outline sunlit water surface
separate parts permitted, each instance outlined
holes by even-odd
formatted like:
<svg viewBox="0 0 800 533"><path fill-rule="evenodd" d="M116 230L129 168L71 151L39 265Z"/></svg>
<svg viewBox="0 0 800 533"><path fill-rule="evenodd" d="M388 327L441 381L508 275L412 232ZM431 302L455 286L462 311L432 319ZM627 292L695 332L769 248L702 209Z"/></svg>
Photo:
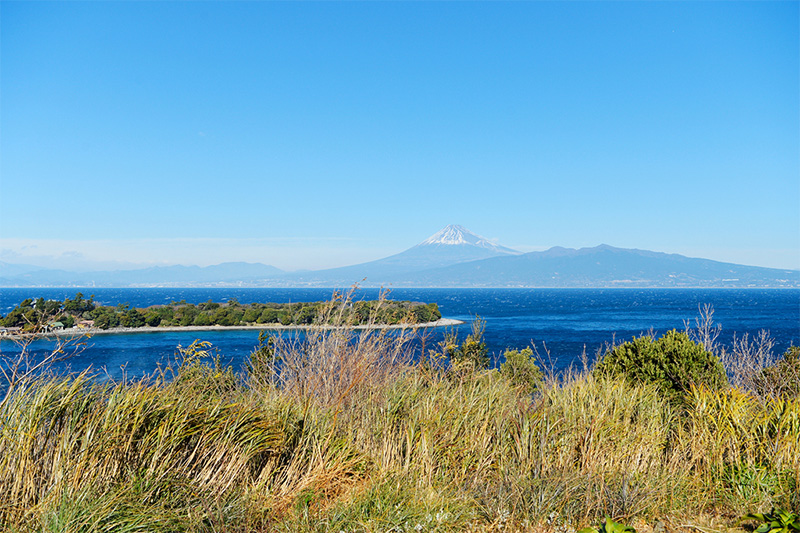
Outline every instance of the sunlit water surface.
<svg viewBox="0 0 800 533"><path fill-rule="evenodd" d="M648 289L393 289L389 295L391 299L437 302L444 317L471 322L477 315L486 322L485 340L496 364L506 348L522 348L532 345L559 370L577 362L584 350L591 360L604 345L648 332L663 333L673 328L682 329L698 315L698 306L713 305L715 322L722 325L721 343L730 344L734 335L752 335L767 329L776 342L775 353L782 353L788 346L800 344L800 290ZM124 373L131 377L150 373L173 357L178 346L187 346L197 339L212 342L225 362L239 368L258 342L258 330L228 330L224 331L161 332L91 336L83 353L69 360L72 371L93 367L116 379ZM170 289L100 289L51 288L47 289L0 289L0 313L4 314L27 297L63 300L80 292L104 305L128 304L136 308L184 300L188 303L223 302L235 297L240 303L263 302L305 302L331 299L332 289L230 289L226 288ZM443 338L445 330L438 328L427 333L426 350ZM37 354L52 350L53 341L37 341L29 347ZM363 289L356 292L355 299L376 299L378 289ZM4 356L13 355L19 347L5 339L0 344ZM470 331L470 324L451 329L463 337Z"/></svg>

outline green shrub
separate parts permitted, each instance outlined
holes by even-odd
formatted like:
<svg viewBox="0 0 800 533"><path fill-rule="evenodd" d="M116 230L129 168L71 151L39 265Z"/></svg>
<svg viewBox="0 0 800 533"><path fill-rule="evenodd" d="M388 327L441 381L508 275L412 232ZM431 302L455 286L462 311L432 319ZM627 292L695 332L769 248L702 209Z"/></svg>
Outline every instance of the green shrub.
<svg viewBox="0 0 800 533"><path fill-rule="evenodd" d="M148 326L155 327L160 324L162 320L162 316L155 311L149 311L145 316L145 321Z"/></svg>
<svg viewBox="0 0 800 533"><path fill-rule="evenodd" d="M145 316L137 309L130 309L120 316L120 324L124 327L136 328L141 327L145 325Z"/></svg>
<svg viewBox="0 0 800 533"><path fill-rule="evenodd" d="M535 361L533 352L531 348L526 348L521 351L515 350L507 350L504 355L506 361L500 365L500 372L512 385L522 388L526 393L530 393L534 391L542 380L542 374L538 366Z"/></svg>
<svg viewBox="0 0 800 533"><path fill-rule="evenodd" d="M605 517L599 528L590 527L579 530L578 533L636 533L636 529L632 526L616 522L608 517Z"/></svg>
<svg viewBox="0 0 800 533"><path fill-rule="evenodd" d="M773 509L770 513L763 514L759 513L748 514L741 520L754 520L760 522L760 525L755 529L755 533L796 533L800 532L800 515L784 510L777 510Z"/></svg>
<svg viewBox="0 0 800 533"><path fill-rule="evenodd" d="M207 326L212 324L212 320L210 316L205 312L201 312L193 319L193 325L198 326Z"/></svg>
<svg viewBox="0 0 800 533"><path fill-rule="evenodd" d="M674 404L682 403L684 394L694 385L704 385L712 389L719 389L727 385L727 379L723 366L717 357L705 350L703 346L692 341L686 333L671 330L657 340L649 336L642 336L609 349L594 368L594 373L615 376L623 376L631 382L654 383L670 402Z"/></svg>
<svg viewBox="0 0 800 533"><path fill-rule="evenodd" d="M278 322L278 313L276 309L268 307L263 309L263 310L257 320L258 323L268 323L270 324Z"/></svg>
<svg viewBox="0 0 800 533"><path fill-rule="evenodd" d="M473 323L471 332L462 343L458 344L457 334L453 333L446 334L443 346L443 353L450 361L455 366L470 365L477 369L484 369L488 368L491 361L488 355L488 349L484 340L483 336L485 329L485 322L478 317Z"/></svg>
<svg viewBox="0 0 800 533"><path fill-rule="evenodd" d="M791 346L776 363L761 370L756 376L754 380L754 384L756 391L762 395L771 395L776 397L793 398L800 398L800 346Z"/></svg>

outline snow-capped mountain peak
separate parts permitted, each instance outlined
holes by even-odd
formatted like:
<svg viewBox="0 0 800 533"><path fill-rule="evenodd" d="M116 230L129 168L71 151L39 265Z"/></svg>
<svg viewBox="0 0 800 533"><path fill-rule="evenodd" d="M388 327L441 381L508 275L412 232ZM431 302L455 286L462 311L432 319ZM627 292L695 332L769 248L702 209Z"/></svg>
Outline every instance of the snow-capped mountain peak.
<svg viewBox="0 0 800 533"><path fill-rule="evenodd" d="M457 225L449 225L419 244L418 246L430 246L443 245L448 246L465 245L488 249L500 253L508 253L515 254L519 252L493 243L487 239L471 232L463 226Z"/></svg>
<svg viewBox="0 0 800 533"><path fill-rule="evenodd" d="M468 230L462 226L458 225L448 225L421 243L423 245L443 244L445 245L474 244L483 239Z"/></svg>

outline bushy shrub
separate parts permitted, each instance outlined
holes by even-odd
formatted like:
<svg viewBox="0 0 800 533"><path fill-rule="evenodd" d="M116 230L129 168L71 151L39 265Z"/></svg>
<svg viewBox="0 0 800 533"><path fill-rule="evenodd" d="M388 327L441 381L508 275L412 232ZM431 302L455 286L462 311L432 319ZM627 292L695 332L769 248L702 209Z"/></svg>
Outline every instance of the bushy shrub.
<svg viewBox="0 0 800 533"><path fill-rule="evenodd" d="M194 395L206 394L217 395L225 391L233 391L237 384L237 378L231 366L223 366L220 355L209 341L196 340L187 347L178 346L174 366L168 366L162 370L164 376L171 377L171 385L178 389L191 389Z"/></svg>
<svg viewBox="0 0 800 533"><path fill-rule="evenodd" d="M527 393L533 392L542 381L542 374L538 366L535 361L533 352L531 348L526 348L521 351L515 350L508 350L504 353L505 361L500 367L500 373L513 385L521 388Z"/></svg>
<svg viewBox="0 0 800 533"><path fill-rule="evenodd" d="M705 350L703 346L692 341L686 333L672 330L655 341L651 336L642 336L609 349L593 369L596 374L615 376L623 376L631 382L654 383L672 404L682 403L684 393L688 391L692 385L704 385L712 389L718 389L727 385L727 379L723 366L717 357Z"/></svg>
<svg viewBox="0 0 800 533"><path fill-rule="evenodd" d="M485 327L485 322L479 318L476 318L472 325L471 333L467 335L464 341L459 344L457 334L453 333L446 334L443 346L443 353L450 361L455 366L471 365L475 369L484 369L488 368L491 361L488 355L488 349L483 338Z"/></svg>
<svg viewBox="0 0 800 533"><path fill-rule="evenodd" d="M148 326L155 327L160 324L162 320L162 316L158 312L154 311L149 311L145 316L145 321Z"/></svg>
<svg viewBox="0 0 800 533"><path fill-rule="evenodd" d="M775 397L794 398L800 398L800 346L791 346L776 363L761 370L754 379L754 385L757 392L762 395L770 395Z"/></svg>

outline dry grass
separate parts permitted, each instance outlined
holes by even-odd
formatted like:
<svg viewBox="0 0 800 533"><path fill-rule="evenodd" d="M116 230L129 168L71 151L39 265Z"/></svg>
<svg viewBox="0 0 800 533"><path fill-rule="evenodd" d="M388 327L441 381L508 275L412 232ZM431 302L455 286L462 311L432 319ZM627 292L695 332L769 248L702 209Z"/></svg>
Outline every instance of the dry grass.
<svg viewBox="0 0 800 533"><path fill-rule="evenodd" d="M663 521L672 529L689 524L706 527L732 526L743 512L767 510L772 506L800 508L800 401L758 397L743 389L716 391L693 389L685 410L669 405L653 387L594 377L586 370L546 381L532 397L494 370L412 364L406 332L322 328L322 324L301 336L267 342L252 361L250 374L241 379L209 357L203 342L187 347L176 364L147 380L100 385L87 373L73 377L30 377L19 382L0 405L0 529L19 532L106 531L413 531L522 530L566 531L608 516L646 528ZM327 321L349 303L346 296L332 303Z"/></svg>
<svg viewBox="0 0 800 533"><path fill-rule="evenodd" d="M358 394L365 388L379 388L393 379L408 366L412 358L411 341L416 329L384 329L376 327L376 317L380 310L380 303L373 310L366 324L355 330L348 321L346 310L353 304L352 291L347 294L336 294L314 324L302 332L289 336L274 336L259 354L254 354L248 378L248 389L258 392L265 392L278 388L283 395L302 403L311 400L317 405L330 407L347 405L351 397ZM386 299L384 293L378 302L382 302Z"/></svg>

